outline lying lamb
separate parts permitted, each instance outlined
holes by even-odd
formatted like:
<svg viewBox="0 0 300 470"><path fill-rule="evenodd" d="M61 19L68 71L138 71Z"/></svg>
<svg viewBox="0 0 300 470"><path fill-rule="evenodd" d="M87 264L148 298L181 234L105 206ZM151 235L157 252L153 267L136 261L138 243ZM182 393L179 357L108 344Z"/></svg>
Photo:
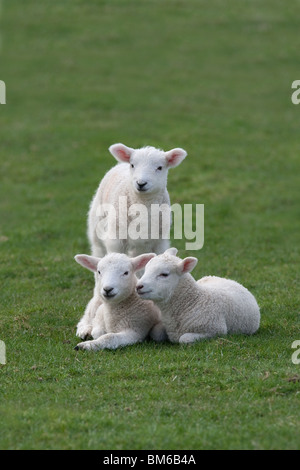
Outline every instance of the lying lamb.
<svg viewBox="0 0 300 470"><path fill-rule="evenodd" d="M169 169L178 166L187 155L186 151L180 148L176 148L166 152L150 146L135 150L120 143L111 146L109 150L119 163L110 170L102 180L91 203L88 218L88 237L90 241L92 256L102 257L108 253L114 252L125 253L132 257L143 253L152 252L159 254L164 252L169 246L169 240L163 237L163 233L168 235L171 221L168 217L159 219L153 231L158 234L157 238L152 237L154 220L151 216L151 208L155 205L162 207L163 205L170 206L170 201L167 189L167 177ZM83 339L91 334L91 324L101 301L97 293L99 288L95 285L94 294L87 306L83 316L77 326L77 335ZM133 238L129 230L130 224L137 216L136 210L138 203L146 209L145 221L142 217L142 225L146 226L147 237ZM97 284L97 277L94 283Z"/></svg>
<svg viewBox="0 0 300 470"><path fill-rule="evenodd" d="M160 255L150 260L146 266L144 274L137 284L136 288L140 298L153 300L160 309L164 326L171 342L189 343L219 335L224 335L228 333L234 333L253 334L258 330L260 322L260 313L258 305L253 295L244 287L235 281L214 276L204 277L196 282L189 272L194 268L198 260L190 256L182 260L176 256L177 252L176 248L170 248Z"/></svg>
<svg viewBox="0 0 300 470"><path fill-rule="evenodd" d="M79 343L75 349L97 350L106 348L112 349L142 341L149 335L158 342L166 338L165 331L161 322L160 310L150 301L141 299L137 294L135 288L137 280L134 272L142 268L156 254L151 254L130 258L126 254L113 253L101 258L85 255L76 255L75 259L79 264L96 273L98 280L97 284L98 296L104 301L98 308L92 323L91 334L94 340Z"/></svg>

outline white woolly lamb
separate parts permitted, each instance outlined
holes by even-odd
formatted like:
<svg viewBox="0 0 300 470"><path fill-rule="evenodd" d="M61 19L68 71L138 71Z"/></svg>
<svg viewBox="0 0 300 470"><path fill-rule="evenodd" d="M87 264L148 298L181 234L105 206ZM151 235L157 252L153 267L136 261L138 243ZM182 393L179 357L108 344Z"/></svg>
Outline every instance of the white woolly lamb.
<svg viewBox="0 0 300 470"><path fill-rule="evenodd" d="M103 302L97 309L96 314L92 321L92 327L91 334L94 340L79 343L75 349L97 350L106 348L113 349L143 341L148 335L157 341L162 341L166 337L159 310L152 301L141 299L137 294L135 288L137 280L134 272L140 269L155 255L149 254L131 258L124 254L112 253L101 259L97 257L85 255L76 255L75 259L79 264L96 273L98 280L97 284L98 296Z"/></svg>
<svg viewBox="0 0 300 470"><path fill-rule="evenodd" d="M162 253L169 247L169 240L162 238L162 232L167 233L170 226L170 219L162 221L167 227L160 226L158 230L159 235L155 240L151 235L151 209L153 205L171 205L167 188L167 175L170 168L178 166L187 155L186 151L180 148L176 148L167 152L150 146L137 149L130 148L120 143L110 146L109 150L119 163L115 166L104 176L94 197L91 204L88 217L88 235L91 246L92 255L101 257L110 252L126 253L130 256L136 256L147 252ZM146 226L147 238L133 238L128 228L133 220L137 218L136 204L143 205L147 210L147 220L142 220L140 224ZM99 222L104 218L104 224ZM113 209L110 214L109 207Z"/></svg>
<svg viewBox="0 0 300 470"><path fill-rule="evenodd" d="M253 295L244 287L235 281L214 276L206 276L196 282L189 272L194 268L198 260L190 256L182 260L176 256L177 250L174 248L170 248L160 255L150 260L146 266L144 274L137 284L136 290L142 299L152 299L161 310L162 318L170 342L190 343L199 340L229 333L254 334L260 326L260 313L258 305Z"/></svg>

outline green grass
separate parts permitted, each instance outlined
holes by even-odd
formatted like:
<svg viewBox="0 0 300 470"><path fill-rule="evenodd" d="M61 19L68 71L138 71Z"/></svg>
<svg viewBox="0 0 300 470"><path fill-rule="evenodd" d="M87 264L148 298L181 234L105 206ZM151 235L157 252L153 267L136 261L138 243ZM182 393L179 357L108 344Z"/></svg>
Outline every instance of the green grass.
<svg viewBox="0 0 300 470"><path fill-rule="evenodd" d="M1 301L0 339L6 342L7 364L0 367L0 449L300 449L299 422L300 366L292 363L292 341L300 339L299 324L299 136L300 108L291 103L291 82L299 78L299 1L291 0L285 9L280 0L224 1L92 0L66 0L62 2L27 0L22 9L16 0L4 1L1 24L2 38L0 77L7 86L7 104L0 107L0 260ZM169 175L171 202L205 204L205 242L202 251L188 253L200 258L194 273L196 278L209 274L231 277L247 286L255 295L261 307L261 328L254 337L230 336L187 346L148 342L115 351L93 353L75 352L75 328L93 289L93 278L73 261L74 254L88 251L85 219L91 197L104 173L115 163L106 148L117 141L132 146L153 145L168 149L179 146L189 151L186 161ZM175 242L181 256L186 255L184 239Z"/></svg>

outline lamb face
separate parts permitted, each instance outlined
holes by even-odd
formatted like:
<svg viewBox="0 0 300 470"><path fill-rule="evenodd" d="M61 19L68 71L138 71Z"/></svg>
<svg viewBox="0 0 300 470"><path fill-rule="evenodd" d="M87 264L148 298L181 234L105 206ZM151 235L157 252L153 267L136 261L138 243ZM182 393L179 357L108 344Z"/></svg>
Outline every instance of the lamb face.
<svg viewBox="0 0 300 470"><path fill-rule="evenodd" d="M135 271L143 268L146 263L155 255L153 254L142 255L134 258L129 258L127 255L118 253L112 253L107 255L103 258L99 258L87 255L76 255L75 259L79 264L96 273L97 279L96 285L100 296L105 303L119 303L127 298L134 291L137 279L135 275Z"/></svg>
<svg viewBox="0 0 300 470"><path fill-rule="evenodd" d="M174 255L174 248L171 248L161 255L157 256L149 261L145 268L145 272L137 284L136 287L137 292L142 299L150 299L157 302L167 302L172 296L177 287L182 275L192 270L197 263L197 259L191 257L181 260Z"/></svg>
<svg viewBox="0 0 300 470"><path fill-rule="evenodd" d="M178 148L165 152L159 149L150 146L139 149L133 149L121 144L114 144L109 149L112 154L118 161L130 163L130 171L131 183L135 193L143 196L143 194L155 194L165 190L167 183L167 177L169 168L174 167L180 164L187 154L185 150Z"/></svg>
<svg viewBox="0 0 300 470"><path fill-rule="evenodd" d="M127 298L129 293L131 293L134 289L135 284L132 264L127 256L116 256L111 255L106 259L100 260L97 266L98 286L99 292L104 302L119 302Z"/></svg>
<svg viewBox="0 0 300 470"><path fill-rule="evenodd" d="M161 263L161 260L153 259L152 263L149 262L145 269L144 275L141 278L137 284L136 289L138 294L141 298L156 301L167 301L172 295L179 281L179 276L174 265L166 262Z"/></svg>

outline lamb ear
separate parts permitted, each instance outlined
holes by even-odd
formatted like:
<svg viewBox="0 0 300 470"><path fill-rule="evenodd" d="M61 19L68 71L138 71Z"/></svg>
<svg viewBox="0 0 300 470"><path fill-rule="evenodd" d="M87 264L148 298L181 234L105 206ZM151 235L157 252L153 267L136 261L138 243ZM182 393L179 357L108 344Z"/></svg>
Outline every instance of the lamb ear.
<svg viewBox="0 0 300 470"><path fill-rule="evenodd" d="M167 166L170 167L175 167L179 165L187 155L187 153L184 149L180 148L176 148L164 153L167 162Z"/></svg>
<svg viewBox="0 0 300 470"><path fill-rule="evenodd" d="M109 149L110 153L120 162L124 162L129 163L132 154L134 150L134 149L128 147L123 144L119 143L110 146Z"/></svg>
<svg viewBox="0 0 300 470"><path fill-rule="evenodd" d="M167 251L166 249L164 253L169 255L176 256L176 255L178 252L178 250L174 247L170 247L172 248L168 248Z"/></svg>
<svg viewBox="0 0 300 470"><path fill-rule="evenodd" d="M140 269L144 268L147 263L153 258L157 255L154 253L149 253L147 254L143 254L131 259L134 271L140 270Z"/></svg>
<svg viewBox="0 0 300 470"><path fill-rule="evenodd" d="M198 259L193 257L188 257L184 259L180 261L180 262L178 265L178 269L182 274L187 273L192 271L198 262Z"/></svg>
<svg viewBox="0 0 300 470"><path fill-rule="evenodd" d="M97 266L100 260L100 258L83 254L79 254L75 256L75 258L76 262L93 272L96 272L97 270Z"/></svg>

